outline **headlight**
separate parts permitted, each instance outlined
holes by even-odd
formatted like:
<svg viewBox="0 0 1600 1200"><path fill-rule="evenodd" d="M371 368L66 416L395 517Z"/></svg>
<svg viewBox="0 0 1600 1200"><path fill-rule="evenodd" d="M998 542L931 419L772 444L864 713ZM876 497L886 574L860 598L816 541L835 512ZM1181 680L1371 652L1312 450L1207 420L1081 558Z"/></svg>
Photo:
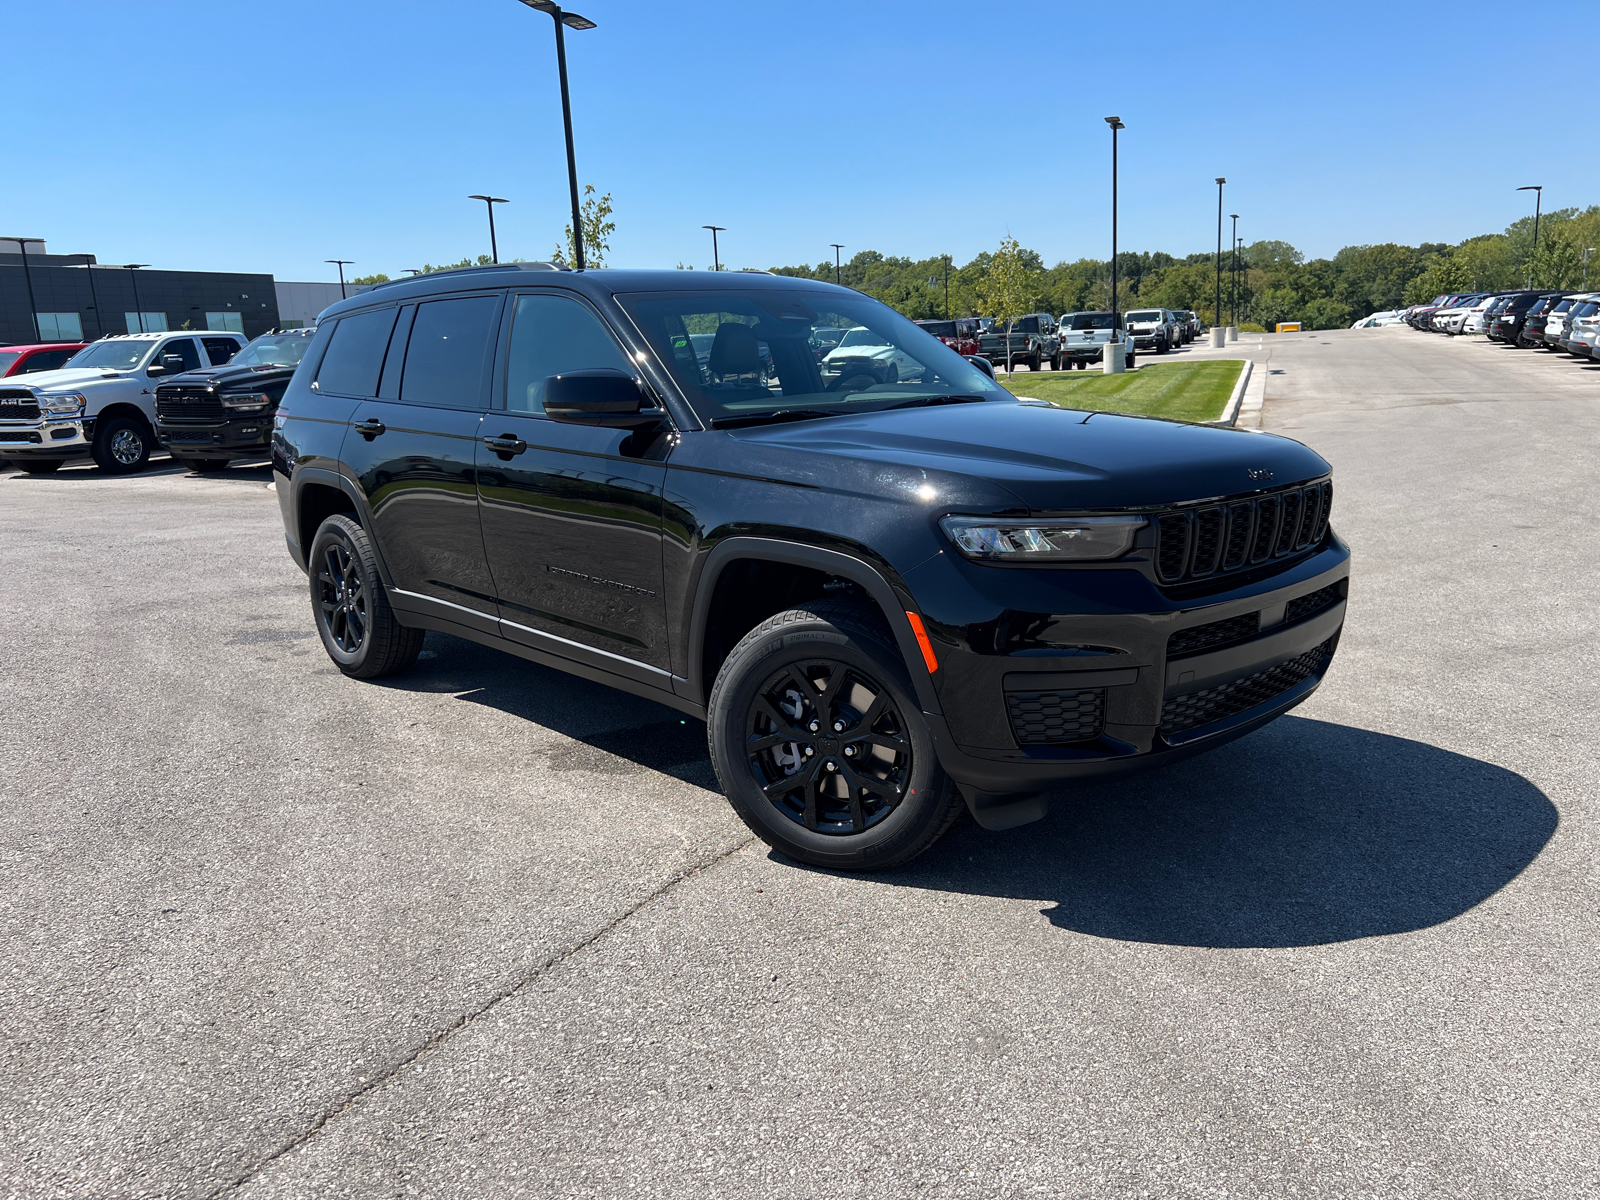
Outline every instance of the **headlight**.
<svg viewBox="0 0 1600 1200"><path fill-rule="evenodd" d="M232 394L224 393L219 395L219 399L225 407L248 411L260 409L271 402L270 396L262 393L254 393Z"/></svg>
<svg viewBox="0 0 1600 1200"><path fill-rule="evenodd" d="M86 399L81 393L69 393L55 396L40 396L39 403L42 411L57 414L65 414L76 413L86 405Z"/></svg>
<svg viewBox="0 0 1600 1200"><path fill-rule="evenodd" d="M1130 548L1135 532L1147 523L1144 517L1085 517L1026 523L1001 522L990 518L948 516L940 520L941 527L966 557L985 561L1032 562L1103 560L1119 557Z"/></svg>

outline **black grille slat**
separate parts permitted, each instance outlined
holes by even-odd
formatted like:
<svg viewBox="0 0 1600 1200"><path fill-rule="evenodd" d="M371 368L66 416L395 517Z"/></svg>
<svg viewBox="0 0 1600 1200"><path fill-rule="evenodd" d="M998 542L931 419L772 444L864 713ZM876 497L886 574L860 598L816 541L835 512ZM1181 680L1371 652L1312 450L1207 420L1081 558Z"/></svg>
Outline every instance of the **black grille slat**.
<svg viewBox="0 0 1600 1200"><path fill-rule="evenodd" d="M1255 505L1249 501L1239 501L1228 506L1228 529L1221 567L1225 571L1232 571L1242 566L1249 558L1253 528L1253 516Z"/></svg>
<svg viewBox="0 0 1600 1200"><path fill-rule="evenodd" d="M0 399L0 420L35 420L40 418L41 410L37 402L31 399L26 401L7 399Z"/></svg>
<svg viewBox="0 0 1600 1200"><path fill-rule="evenodd" d="M1256 563L1266 560L1271 554L1277 535L1277 530L1282 507L1279 496L1265 496L1257 502L1257 526L1250 561Z"/></svg>
<svg viewBox="0 0 1600 1200"><path fill-rule="evenodd" d="M1170 659L1210 650L1225 645L1250 639L1260 632L1259 611L1178 631L1169 636L1166 655Z"/></svg>
<svg viewBox="0 0 1600 1200"><path fill-rule="evenodd" d="M1298 490L1283 493L1281 498L1282 510L1282 518L1273 553L1275 557L1287 554L1293 548L1303 510L1303 493Z"/></svg>
<svg viewBox="0 0 1600 1200"><path fill-rule="evenodd" d="M1165 514L1158 519L1158 538L1157 569L1159 577L1165 582L1175 582L1184 575L1188 559L1191 520L1187 513Z"/></svg>
<svg viewBox="0 0 1600 1200"><path fill-rule="evenodd" d="M1325 610L1342 599L1339 584L1332 584L1307 595L1288 602L1285 611L1284 624L1289 626Z"/></svg>
<svg viewBox="0 0 1600 1200"><path fill-rule="evenodd" d="M1311 540L1312 544L1320 544L1326 536L1329 524L1333 491L1333 485L1330 479L1320 485L1319 490L1320 502L1316 521Z"/></svg>
<svg viewBox="0 0 1600 1200"><path fill-rule="evenodd" d="M156 406L158 419L164 421L194 423L217 423L227 419L226 410L212 390L202 386L170 386L157 389Z"/></svg>
<svg viewBox="0 0 1600 1200"><path fill-rule="evenodd" d="M1224 520L1224 510L1218 506L1197 510L1194 516L1194 549L1189 573L1197 577L1211 574L1216 570L1221 552Z"/></svg>
<svg viewBox="0 0 1600 1200"><path fill-rule="evenodd" d="M1336 646L1336 636L1298 657L1263 671L1210 688L1170 698L1163 705L1160 731L1166 735L1183 732L1233 716L1271 700L1310 678L1325 671Z"/></svg>
<svg viewBox="0 0 1600 1200"><path fill-rule="evenodd" d="M1019 745L1063 745L1094 740L1100 736L1104 728L1105 688L1064 691L1032 692L1005 692L1007 707L1013 733Z"/></svg>

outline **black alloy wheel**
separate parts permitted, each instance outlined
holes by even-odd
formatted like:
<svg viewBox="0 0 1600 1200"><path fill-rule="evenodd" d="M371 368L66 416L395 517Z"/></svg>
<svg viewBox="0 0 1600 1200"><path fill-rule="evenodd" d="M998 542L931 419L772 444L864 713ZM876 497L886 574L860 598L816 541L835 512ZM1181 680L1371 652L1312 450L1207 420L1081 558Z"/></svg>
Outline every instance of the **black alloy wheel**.
<svg viewBox="0 0 1600 1200"><path fill-rule="evenodd" d="M745 636L721 665L708 707L708 738L717 775L735 811L760 838L789 858L835 869L873 870L902 864L938 841L965 805L940 766L905 666L880 611L865 602L818 600L772 616Z"/></svg>
<svg viewBox="0 0 1600 1200"><path fill-rule="evenodd" d="M371 679L399 673L413 665L422 647L425 631L402 626L395 617L383 587L371 541L360 524L348 516L336 515L325 520L314 537L307 561L314 620L326 652L342 672L356 678Z"/></svg>
<svg viewBox="0 0 1600 1200"><path fill-rule="evenodd" d="M116 415L97 421L91 455L101 470L109 474L130 474L140 472L147 466L152 447L152 439L149 431L142 422L130 416Z"/></svg>

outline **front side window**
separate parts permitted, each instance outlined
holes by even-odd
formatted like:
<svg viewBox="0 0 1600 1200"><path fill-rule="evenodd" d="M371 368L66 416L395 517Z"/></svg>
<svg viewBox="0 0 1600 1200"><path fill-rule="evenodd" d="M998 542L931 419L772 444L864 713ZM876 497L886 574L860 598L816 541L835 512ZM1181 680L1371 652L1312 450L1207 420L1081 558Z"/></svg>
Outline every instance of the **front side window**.
<svg viewBox="0 0 1600 1200"><path fill-rule="evenodd" d="M828 415L926 403L946 397L981 400L1006 398L1010 395L954 351L909 320L874 299L797 289L623 294L617 297L702 418L715 422L775 411Z"/></svg>
<svg viewBox="0 0 1600 1200"><path fill-rule="evenodd" d="M517 297L508 358L506 405L511 412L542 414L545 385L549 377L573 371L609 368L635 373L624 352L594 313L576 300L552 295L528 295ZM705 353L710 354L710 335L706 339Z"/></svg>
<svg viewBox="0 0 1600 1200"><path fill-rule="evenodd" d="M481 407L488 354L495 330L495 318L499 308L499 296L476 296L426 302L417 307L408 340L398 399L405 403L468 409Z"/></svg>
<svg viewBox="0 0 1600 1200"><path fill-rule="evenodd" d="M200 359L193 340L189 338L172 339L163 344L152 358L151 365L164 365L163 360L166 356L175 355L182 359L181 371L185 372L200 369Z"/></svg>
<svg viewBox="0 0 1600 1200"><path fill-rule="evenodd" d="M351 315L339 320L320 364L315 382L318 390L326 393L364 397L376 395L379 373L396 315L395 307Z"/></svg>

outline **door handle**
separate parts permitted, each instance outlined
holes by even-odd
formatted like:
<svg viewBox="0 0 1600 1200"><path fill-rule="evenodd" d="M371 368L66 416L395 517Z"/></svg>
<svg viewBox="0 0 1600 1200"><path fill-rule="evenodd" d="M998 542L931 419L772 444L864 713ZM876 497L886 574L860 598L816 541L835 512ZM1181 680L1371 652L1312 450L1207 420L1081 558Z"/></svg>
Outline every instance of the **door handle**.
<svg viewBox="0 0 1600 1200"><path fill-rule="evenodd" d="M386 425L375 418L370 418L353 426L356 431L369 441L386 432Z"/></svg>
<svg viewBox="0 0 1600 1200"><path fill-rule="evenodd" d="M484 445L508 462L512 456L523 453L527 448L527 443L512 433L498 436L491 436L483 438Z"/></svg>

